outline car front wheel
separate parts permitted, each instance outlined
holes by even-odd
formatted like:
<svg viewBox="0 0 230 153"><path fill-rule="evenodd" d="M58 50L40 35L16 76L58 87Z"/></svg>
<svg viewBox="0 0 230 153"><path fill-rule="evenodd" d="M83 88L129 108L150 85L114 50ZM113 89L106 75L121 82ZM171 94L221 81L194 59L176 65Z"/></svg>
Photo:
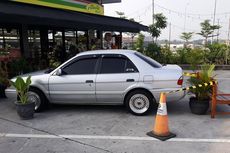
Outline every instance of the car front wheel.
<svg viewBox="0 0 230 153"><path fill-rule="evenodd" d="M128 95L125 102L128 109L132 114L137 115L139 116L144 115L150 112L151 109L152 111L154 101L153 100L153 96L149 93L143 90L137 90L128 94Z"/></svg>
<svg viewBox="0 0 230 153"><path fill-rule="evenodd" d="M28 101L36 103L35 104L35 112L41 112L46 106L46 99L44 95L41 91L37 89L31 88L30 90L29 88L28 97Z"/></svg>

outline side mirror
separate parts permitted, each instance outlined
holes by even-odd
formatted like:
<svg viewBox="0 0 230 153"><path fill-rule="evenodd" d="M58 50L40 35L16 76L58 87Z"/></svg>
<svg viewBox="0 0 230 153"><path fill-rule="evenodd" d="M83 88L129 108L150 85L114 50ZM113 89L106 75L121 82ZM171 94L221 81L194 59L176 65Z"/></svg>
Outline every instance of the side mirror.
<svg viewBox="0 0 230 153"><path fill-rule="evenodd" d="M58 76L61 76L62 74L62 69L58 69L56 72L57 77Z"/></svg>

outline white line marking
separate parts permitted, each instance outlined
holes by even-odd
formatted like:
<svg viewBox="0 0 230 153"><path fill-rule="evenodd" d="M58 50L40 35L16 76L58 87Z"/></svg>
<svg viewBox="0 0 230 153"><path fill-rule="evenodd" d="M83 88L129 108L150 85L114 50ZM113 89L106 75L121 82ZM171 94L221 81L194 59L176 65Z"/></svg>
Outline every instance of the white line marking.
<svg viewBox="0 0 230 153"><path fill-rule="evenodd" d="M219 81L224 80L230 80L230 78L216 78L218 82L219 79Z"/></svg>
<svg viewBox="0 0 230 153"><path fill-rule="evenodd" d="M160 141L160 140L150 137L144 137L126 136L105 136L87 135L61 135L57 136L51 135L31 134L22 134L4 133L0 133L0 137L5 138L3 137L14 138L34 138L53 139L60 139L64 138L77 139L93 139L100 140L98 139L105 140L127 140L144 141ZM215 143L230 143L230 138L228 139L205 139L187 138L173 138L167 141L174 142L194 142Z"/></svg>

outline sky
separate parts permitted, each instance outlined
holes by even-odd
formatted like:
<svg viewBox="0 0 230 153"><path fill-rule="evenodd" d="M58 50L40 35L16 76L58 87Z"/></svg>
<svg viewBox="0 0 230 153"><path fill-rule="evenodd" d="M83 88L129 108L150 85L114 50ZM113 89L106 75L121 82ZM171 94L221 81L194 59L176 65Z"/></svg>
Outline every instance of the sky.
<svg viewBox="0 0 230 153"><path fill-rule="evenodd" d="M207 19L211 20L210 24L211 22L213 25L215 0L155 0L155 13L163 13L167 18L167 22L171 24L171 40L175 40L175 39L179 40L182 32L194 32L193 40L198 39L202 39L202 37L196 34L201 31L200 23ZM122 3L106 4L104 5L105 15L110 16L118 17L115 11L124 12L128 18L133 18L137 21L141 21L141 25L142 24L149 26L152 22L152 0L122 0ZM228 39L228 32L230 16L230 0L216 0L217 5L216 6L216 11L215 24L218 24L218 19L221 26L219 33L220 33L219 39ZM169 25L167 28L163 30L161 35L159 39L169 39ZM143 34L148 35L147 32Z"/></svg>

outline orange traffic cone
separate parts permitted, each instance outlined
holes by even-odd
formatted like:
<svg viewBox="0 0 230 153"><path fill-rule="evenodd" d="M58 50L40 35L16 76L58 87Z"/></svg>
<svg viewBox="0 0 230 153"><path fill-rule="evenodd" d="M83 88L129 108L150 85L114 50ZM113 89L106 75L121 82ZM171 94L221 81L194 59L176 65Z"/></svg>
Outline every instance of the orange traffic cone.
<svg viewBox="0 0 230 153"><path fill-rule="evenodd" d="M161 93L160 98L159 106L157 112L155 123L155 125L153 131L148 132L147 135L153 137L154 137L163 141L164 141L171 138L176 137L176 135L170 132L169 133L168 120L167 110L166 101L166 95L165 93Z"/></svg>

